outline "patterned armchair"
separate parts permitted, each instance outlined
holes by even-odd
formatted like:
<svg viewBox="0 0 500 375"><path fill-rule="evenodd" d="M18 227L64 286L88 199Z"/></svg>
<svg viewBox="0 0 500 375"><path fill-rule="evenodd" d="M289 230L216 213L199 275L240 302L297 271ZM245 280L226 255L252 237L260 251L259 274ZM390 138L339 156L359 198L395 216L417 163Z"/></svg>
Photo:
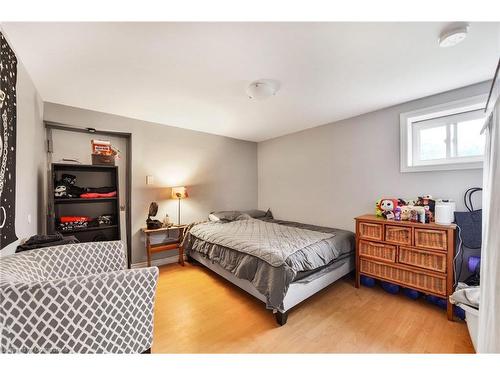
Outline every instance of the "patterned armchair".
<svg viewBox="0 0 500 375"><path fill-rule="evenodd" d="M52 353L141 353L151 349L153 333L153 312L158 273L158 269L154 267L130 270L126 269L126 253L122 242L81 243L38 249L0 258L0 352Z"/></svg>

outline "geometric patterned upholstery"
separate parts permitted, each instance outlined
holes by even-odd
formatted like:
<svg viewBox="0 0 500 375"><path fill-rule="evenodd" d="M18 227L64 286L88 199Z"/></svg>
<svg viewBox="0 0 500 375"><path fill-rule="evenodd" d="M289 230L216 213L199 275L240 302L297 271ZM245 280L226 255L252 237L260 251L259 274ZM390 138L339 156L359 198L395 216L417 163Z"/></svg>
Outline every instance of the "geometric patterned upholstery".
<svg viewBox="0 0 500 375"><path fill-rule="evenodd" d="M153 329L153 313L158 271L156 267L126 270L126 252L122 241L79 243L38 249L0 258L0 352L47 353L141 353L152 347Z"/></svg>

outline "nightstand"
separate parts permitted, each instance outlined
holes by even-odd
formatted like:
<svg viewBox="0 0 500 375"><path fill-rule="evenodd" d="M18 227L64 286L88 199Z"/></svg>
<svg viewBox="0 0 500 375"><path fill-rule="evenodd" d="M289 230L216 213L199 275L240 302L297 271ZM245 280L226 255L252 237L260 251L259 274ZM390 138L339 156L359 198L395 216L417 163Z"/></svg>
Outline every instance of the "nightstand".
<svg viewBox="0 0 500 375"><path fill-rule="evenodd" d="M184 234L187 225L174 225L170 227L165 227L157 229L153 229L141 228L142 232L146 235L146 245L147 261L148 267L151 266L151 258L152 254L159 252L170 250L178 249L179 253L179 258L178 263L184 267L184 253L181 244ZM177 230L177 238L170 239L166 241L159 243L155 244L151 244L151 234L166 233L168 238L171 231Z"/></svg>

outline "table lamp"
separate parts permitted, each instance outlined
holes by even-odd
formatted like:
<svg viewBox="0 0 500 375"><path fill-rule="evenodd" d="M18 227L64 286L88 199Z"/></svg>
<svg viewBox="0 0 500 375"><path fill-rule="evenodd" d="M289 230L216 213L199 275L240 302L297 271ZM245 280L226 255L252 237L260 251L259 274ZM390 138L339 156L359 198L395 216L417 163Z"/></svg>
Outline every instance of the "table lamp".
<svg viewBox="0 0 500 375"><path fill-rule="evenodd" d="M182 186L180 187L173 187L172 190L172 199L178 199L178 223L179 227L181 225L180 216L180 203L181 199L184 199L188 197L186 187Z"/></svg>

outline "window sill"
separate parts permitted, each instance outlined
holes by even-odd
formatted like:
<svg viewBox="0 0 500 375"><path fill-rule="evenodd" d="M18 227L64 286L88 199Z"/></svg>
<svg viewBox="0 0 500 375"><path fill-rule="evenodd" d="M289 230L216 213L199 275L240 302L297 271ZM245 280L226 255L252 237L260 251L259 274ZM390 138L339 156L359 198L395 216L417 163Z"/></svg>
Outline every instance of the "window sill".
<svg viewBox="0 0 500 375"><path fill-rule="evenodd" d="M456 163L437 164L431 165L405 166L407 165L401 166L400 171L401 173L422 172L436 171L453 170L479 169L483 169L483 161L478 162Z"/></svg>

